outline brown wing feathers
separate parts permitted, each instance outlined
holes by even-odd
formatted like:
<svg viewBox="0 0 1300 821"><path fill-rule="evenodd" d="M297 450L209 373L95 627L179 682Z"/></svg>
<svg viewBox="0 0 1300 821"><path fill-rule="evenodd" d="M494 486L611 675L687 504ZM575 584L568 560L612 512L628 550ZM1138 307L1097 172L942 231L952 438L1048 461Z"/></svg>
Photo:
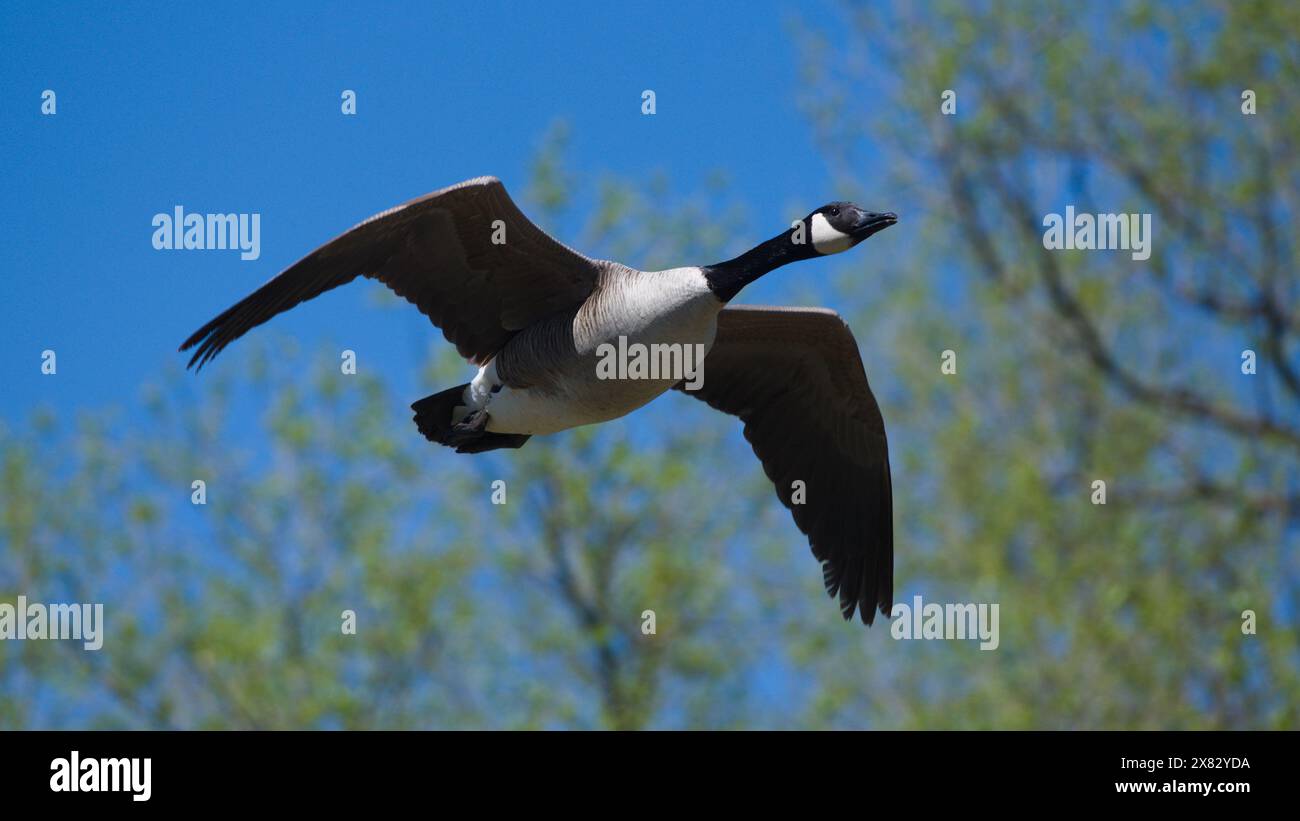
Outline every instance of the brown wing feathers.
<svg viewBox="0 0 1300 821"><path fill-rule="evenodd" d="M864 623L872 623L877 609L888 616L892 603L892 492L883 420L870 390L851 331L833 312L815 309L729 307L720 314L717 339L705 363L703 387L690 394L744 421L744 433L797 526L808 536L813 555L823 563L824 582L830 595L839 597L842 616L851 619L856 609ZM796 500L795 481L802 481L802 502Z"/></svg>
<svg viewBox="0 0 1300 821"><path fill-rule="evenodd" d="M503 185L495 178L478 178L432 193L371 217L303 258L200 329L181 346L182 351L198 346L189 364L201 367L236 338L281 312L362 275L375 278L419 308L469 360L480 363L491 357L515 332L544 317L581 303L595 286L603 264L569 249L532 224L510 199Z"/></svg>

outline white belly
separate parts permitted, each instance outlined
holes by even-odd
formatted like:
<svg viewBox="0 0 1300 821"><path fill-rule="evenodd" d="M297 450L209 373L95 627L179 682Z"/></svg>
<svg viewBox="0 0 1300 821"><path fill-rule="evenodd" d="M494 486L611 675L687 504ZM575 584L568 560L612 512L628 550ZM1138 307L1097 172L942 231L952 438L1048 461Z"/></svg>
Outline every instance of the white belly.
<svg viewBox="0 0 1300 821"><path fill-rule="evenodd" d="M544 434L553 433L584 425L606 421L624 415L649 401L668 389L671 384L648 396L640 397L640 401L627 403L615 408L601 408L582 397L562 394L544 394L528 389L502 388L490 403L487 430L494 432L532 434Z"/></svg>
<svg viewBox="0 0 1300 821"><path fill-rule="evenodd" d="M684 374L663 366L669 362L694 365L700 369L693 379L708 378L702 360L713 344L720 302L712 295L701 277L685 274L681 270L650 273L625 295L629 304L640 306L645 312L638 316L622 316L605 328L575 335L581 355L565 365L566 373L559 390L518 389L506 386L491 394L490 387L498 382L491 362L481 370L473 388L486 402L488 431L523 434L544 434L618 418L650 402L682 380ZM612 373L608 367L597 367L602 344L605 355L613 354L627 364L640 353L660 352L653 368L624 368L621 373ZM663 345L675 345L679 350L670 353Z"/></svg>

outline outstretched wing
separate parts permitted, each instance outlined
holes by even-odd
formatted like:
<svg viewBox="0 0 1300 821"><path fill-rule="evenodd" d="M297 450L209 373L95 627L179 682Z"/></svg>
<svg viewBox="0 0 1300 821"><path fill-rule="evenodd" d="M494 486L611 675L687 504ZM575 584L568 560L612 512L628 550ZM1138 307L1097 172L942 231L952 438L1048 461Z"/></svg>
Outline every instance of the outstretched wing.
<svg viewBox="0 0 1300 821"><path fill-rule="evenodd" d="M419 308L465 358L480 364L494 355L515 332L547 316L581 304L594 289L603 265L561 244L532 223L515 205L498 179L482 177L437 191L375 215L307 255L198 330L181 347L182 351L198 346L189 364L201 366L249 330L300 303L362 275L375 278Z"/></svg>
<svg viewBox="0 0 1300 821"><path fill-rule="evenodd" d="M808 536L813 555L822 563L826 590L838 598L843 618L851 619L856 607L863 622L871 625L877 609L888 617L892 604L893 544L891 479L883 418L870 388L852 332L834 311L823 309L736 306L724 309L719 315L717 338L704 363L702 388L687 393L743 421L745 435L798 527Z"/></svg>

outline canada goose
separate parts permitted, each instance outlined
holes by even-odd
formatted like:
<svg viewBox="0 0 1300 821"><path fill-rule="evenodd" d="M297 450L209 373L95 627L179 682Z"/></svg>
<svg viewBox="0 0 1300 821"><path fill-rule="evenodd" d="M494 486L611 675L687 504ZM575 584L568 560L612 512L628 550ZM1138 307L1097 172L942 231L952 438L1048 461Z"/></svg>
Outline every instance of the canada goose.
<svg viewBox="0 0 1300 821"><path fill-rule="evenodd" d="M818 308L724 307L747 284L786 263L844 251L897 221L893 213L870 213L851 203L835 202L817 209L779 235L730 260L706 266L642 272L616 262L590 259L554 240L525 217L496 178L482 177L442 189L373 216L304 257L188 337L180 350L197 347L188 365L200 367L244 333L283 311L362 275L376 279L416 306L479 371L472 381L414 402L417 429L430 440L469 453L521 446L532 436L621 417L685 381L664 373L653 379L608 380L597 377L597 350L622 338L633 343L701 345L706 353L701 387L686 392L743 421L745 435L823 568L824 584L847 621L856 611L869 626L877 608L888 617L892 603L893 528L891 483L885 429L850 330L834 311Z"/></svg>

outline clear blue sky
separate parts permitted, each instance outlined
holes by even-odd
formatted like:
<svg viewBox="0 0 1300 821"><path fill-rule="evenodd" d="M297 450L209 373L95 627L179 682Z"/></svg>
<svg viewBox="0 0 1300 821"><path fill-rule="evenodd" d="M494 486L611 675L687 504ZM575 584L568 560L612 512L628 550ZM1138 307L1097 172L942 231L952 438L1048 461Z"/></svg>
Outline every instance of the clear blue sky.
<svg viewBox="0 0 1300 821"><path fill-rule="evenodd" d="M796 102L799 73L794 18L824 19L820 7L758 1L738 10L700 5L473 3L324 5L256 3L203 7L198 4L7 8L0 34L0 169L4 182L0 320L0 418L16 425L41 402L65 412L135 399L140 386L184 361L174 349L195 328L291 262L363 217L417 195L478 174L498 175L520 196L539 140L559 118L571 125L571 161L582 168L634 178L665 170L681 190L695 190L712 171L725 170L760 234L781 228L792 202L815 207L835 194ZM329 340L363 351L409 351L415 333L434 333L417 313L379 309L360 292L377 286L360 282L277 319L269 330L298 337L307 352ZM151 218L178 205L195 212L254 212L261 215L261 258L242 262L234 251L155 251ZM40 375L40 353L47 348L58 353L58 378ZM358 92L358 116L340 114L341 90ZM657 93L657 115L641 116L641 91ZM57 93L57 115L41 116L41 93ZM395 357L372 365L405 372L409 358Z"/></svg>

